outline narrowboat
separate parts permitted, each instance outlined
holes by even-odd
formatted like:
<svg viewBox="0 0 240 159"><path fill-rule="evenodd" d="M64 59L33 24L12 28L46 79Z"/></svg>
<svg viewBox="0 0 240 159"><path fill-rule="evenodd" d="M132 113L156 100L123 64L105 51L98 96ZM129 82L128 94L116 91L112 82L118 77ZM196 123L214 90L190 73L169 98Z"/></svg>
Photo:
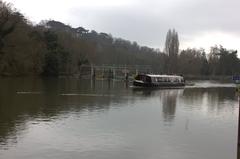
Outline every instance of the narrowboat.
<svg viewBox="0 0 240 159"><path fill-rule="evenodd" d="M156 87L164 88L173 87L184 87L185 85L185 81L183 77L182 76L174 75L163 75L145 74L140 74L136 76L133 82L133 86L136 87L149 87L147 88Z"/></svg>

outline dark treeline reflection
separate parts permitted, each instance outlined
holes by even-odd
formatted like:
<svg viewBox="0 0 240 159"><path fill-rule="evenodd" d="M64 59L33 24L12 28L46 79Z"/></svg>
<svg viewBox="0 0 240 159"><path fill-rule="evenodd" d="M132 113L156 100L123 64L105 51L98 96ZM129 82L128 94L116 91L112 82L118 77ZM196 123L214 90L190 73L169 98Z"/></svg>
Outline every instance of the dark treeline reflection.
<svg viewBox="0 0 240 159"><path fill-rule="evenodd" d="M49 78L45 79L33 78L4 78L0 80L0 145L8 144L6 142L17 142L15 134L19 130L24 130L26 122L37 119L45 121L50 121L58 118L58 116L73 112L81 114L81 112L102 111L108 110L111 107L119 103L123 103L134 98L128 98L129 91L125 87L125 83L102 81L93 81L73 79L65 79Z"/></svg>

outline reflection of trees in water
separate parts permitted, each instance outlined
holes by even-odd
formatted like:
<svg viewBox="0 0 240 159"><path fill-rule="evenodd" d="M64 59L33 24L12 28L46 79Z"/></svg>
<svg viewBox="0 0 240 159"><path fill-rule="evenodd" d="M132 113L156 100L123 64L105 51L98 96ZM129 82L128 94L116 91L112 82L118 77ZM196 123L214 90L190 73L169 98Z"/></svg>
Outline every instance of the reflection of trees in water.
<svg viewBox="0 0 240 159"><path fill-rule="evenodd" d="M165 120L165 121L170 122L174 119L175 115L177 102L177 98L182 92L182 90L173 89L171 90L163 90L161 94L160 98L162 102L162 110L163 116Z"/></svg>
<svg viewBox="0 0 240 159"><path fill-rule="evenodd" d="M177 98L183 93L183 89L135 89L133 92L135 93L133 94L143 97L143 99L151 97L156 97L156 96L160 97L160 99L162 106L162 110L163 116L165 121L170 122L174 119L176 110L177 102Z"/></svg>
<svg viewBox="0 0 240 159"><path fill-rule="evenodd" d="M201 109L206 110L210 113L220 113L230 109L234 110L234 104L233 104L236 99L235 92L234 88L220 87L218 88L186 88L182 90L164 90L158 91L162 93L160 93L160 98L162 102L162 110L163 116L166 121L171 121L173 120L175 116L177 103L180 102L185 107L188 109ZM230 102L230 103L227 108L226 106L226 102Z"/></svg>
<svg viewBox="0 0 240 159"><path fill-rule="evenodd" d="M127 90L124 83L119 82L113 83L109 83L102 81L95 81L95 84L91 85L91 81L85 80L86 81L75 79L41 79L37 78L35 79L13 78L5 78L0 80L0 148L6 148L5 144L9 145L18 141L16 133L21 135L21 130L27 129L26 123L33 121L37 118L41 120L55 120L61 117L61 115L65 115L72 112L77 113L80 117L84 112L101 111L105 111L114 106L119 105L116 103L124 103L130 100L134 101L135 99L139 100L139 97L144 100L150 97L160 97L162 104L162 110L163 116L166 121L173 121L176 111L176 106L179 99L184 100L183 103L187 103L187 106L198 104L202 104L204 100L207 100L209 109L221 109L222 105L218 104L227 100L234 100L234 89L232 88L185 89L184 91L175 89L171 90L135 91ZM20 91L26 91L40 92L40 94L16 94ZM76 94L72 96L61 96L62 93ZM77 94L84 94L84 92L91 95L82 96ZM100 95L104 93L104 97ZM179 97L180 96L183 92L183 96Z"/></svg>
<svg viewBox="0 0 240 159"><path fill-rule="evenodd" d="M176 97L178 96L174 96L169 95L165 96L162 100L163 100L162 105L163 103L162 108L162 110L164 118L167 121L172 121L174 118L176 110L176 100L177 102Z"/></svg>
<svg viewBox="0 0 240 159"><path fill-rule="evenodd" d="M194 106L195 108L200 107L207 107L207 110L212 112L215 111L221 111L225 106L223 103L226 101L232 101L236 100L235 92L234 88L193 88L189 89L184 89L183 96L184 103L186 103L186 105L189 109L191 106L193 110ZM235 105L230 105L230 107L233 107Z"/></svg>
<svg viewBox="0 0 240 159"><path fill-rule="evenodd" d="M15 134L21 135L21 130L24 130L28 121L33 121L37 118L46 121L55 120L65 114L73 112L81 115L83 112L102 111L108 110L113 105L110 103L122 103L127 102L128 99L122 97L118 93L121 89L125 90L122 83L116 83L112 90L113 85L106 82L98 81L93 85L91 85L91 81L86 80L86 81L75 79L55 79L57 78L37 79L11 78L9 79L0 79L0 84L0 149L6 148L6 145L17 143L17 135ZM17 94L17 92L39 92L36 94ZM68 93L73 95L64 96L63 93ZM115 96L112 96L113 92Z"/></svg>

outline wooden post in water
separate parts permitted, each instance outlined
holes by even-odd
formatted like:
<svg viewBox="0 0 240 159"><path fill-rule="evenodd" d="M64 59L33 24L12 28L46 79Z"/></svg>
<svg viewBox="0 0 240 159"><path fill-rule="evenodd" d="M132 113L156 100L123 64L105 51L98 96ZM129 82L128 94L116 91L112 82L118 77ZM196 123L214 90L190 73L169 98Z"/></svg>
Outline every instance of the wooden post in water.
<svg viewBox="0 0 240 159"><path fill-rule="evenodd" d="M138 75L138 69L136 69L135 74L136 75Z"/></svg>
<svg viewBox="0 0 240 159"><path fill-rule="evenodd" d="M237 144L237 159L240 159L240 75L237 75L232 77L233 81L235 81L236 85L236 92L238 96L239 107L238 120L238 129Z"/></svg>
<svg viewBox="0 0 240 159"><path fill-rule="evenodd" d="M240 98L239 93L238 91L238 96L239 108L238 121L238 138L237 151L237 159L240 159Z"/></svg>
<svg viewBox="0 0 240 159"><path fill-rule="evenodd" d="M104 79L104 74L105 70L104 69L104 64L102 67L102 79Z"/></svg>
<svg viewBox="0 0 240 159"><path fill-rule="evenodd" d="M116 71L114 67L113 69L113 79L115 79L116 73Z"/></svg>
<svg viewBox="0 0 240 159"><path fill-rule="evenodd" d="M236 84L236 92L238 96L239 107L238 122L238 136L237 139L238 137L237 146L237 159L240 159L240 86L239 79Z"/></svg>
<svg viewBox="0 0 240 159"><path fill-rule="evenodd" d="M108 75L107 76L108 80L112 79L112 72L110 67L108 70Z"/></svg>
<svg viewBox="0 0 240 159"><path fill-rule="evenodd" d="M238 95L239 108L238 121L238 134L237 149L237 159L240 159L240 84L238 84L236 88L236 91Z"/></svg>
<svg viewBox="0 0 240 159"><path fill-rule="evenodd" d="M95 80L95 69L93 65L91 63L91 80Z"/></svg>

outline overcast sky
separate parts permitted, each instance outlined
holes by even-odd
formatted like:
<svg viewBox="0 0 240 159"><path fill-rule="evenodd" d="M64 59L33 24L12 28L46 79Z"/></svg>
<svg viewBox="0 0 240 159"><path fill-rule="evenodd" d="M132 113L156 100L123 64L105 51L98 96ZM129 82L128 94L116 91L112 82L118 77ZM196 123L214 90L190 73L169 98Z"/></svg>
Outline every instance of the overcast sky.
<svg viewBox="0 0 240 159"><path fill-rule="evenodd" d="M115 37L120 37L129 40L138 42L141 45L145 45L150 47L159 48L163 50L166 34L169 28L175 28L179 35L180 41L180 48L184 49L189 47L204 48L208 50L210 46L216 45L222 45L228 49L237 49L240 53L240 0L4 0L12 3L14 7L21 11L26 17L35 23L45 20L51 19L63 22L74 27L82 26L90 30L94 30L101 32L111 33Z"/></svg>

